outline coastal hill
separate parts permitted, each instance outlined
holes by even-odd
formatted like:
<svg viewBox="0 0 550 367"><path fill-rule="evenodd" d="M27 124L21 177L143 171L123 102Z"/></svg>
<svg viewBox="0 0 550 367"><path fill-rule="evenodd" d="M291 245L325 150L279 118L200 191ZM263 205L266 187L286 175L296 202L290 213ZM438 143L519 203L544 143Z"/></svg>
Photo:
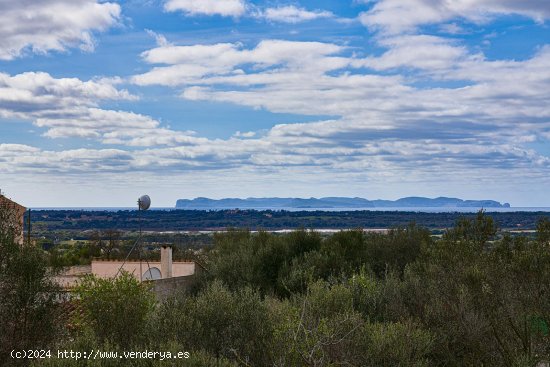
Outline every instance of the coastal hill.
<svg viewBox="0 0 550 367"><path fill-rule="evenodd" d="M298 209L317 208L321 209L358 208L384 208L393 207L397 208L418 207L443 207L447 208L458 207L492 208L504 208L511 206L507 203L502 204L493 200L464 200L456 198L442 197L435 198L415 197L406 197L394 201L390 200L370 200L363 198L356 197L352 198L346 197L302 198L249 198L243 199L235 198L213 199L200 197L193 199L181 199L177 200L175 208L180 209L211 209L215 210L222 209L277 209L294 208Z"/></svg>

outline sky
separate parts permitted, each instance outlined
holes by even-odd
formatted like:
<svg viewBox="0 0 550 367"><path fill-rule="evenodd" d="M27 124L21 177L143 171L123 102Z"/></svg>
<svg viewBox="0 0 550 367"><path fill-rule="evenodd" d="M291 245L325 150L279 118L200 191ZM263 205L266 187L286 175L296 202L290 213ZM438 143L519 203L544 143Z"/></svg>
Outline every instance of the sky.
<svg viewBox="0 0 550 367"><path fill-rule="evenodd" d="M466 199L491 199L517 206L550 206L550 2L537 0L325 0L310 1L194 0L130 0L124 1L74 0L0 0L0 189L7 196L29 207L132 207L140 195L149 194L155 207L172 207L178 198L356 196L371 199L395 199L407 196L448 196Z"/></svg>

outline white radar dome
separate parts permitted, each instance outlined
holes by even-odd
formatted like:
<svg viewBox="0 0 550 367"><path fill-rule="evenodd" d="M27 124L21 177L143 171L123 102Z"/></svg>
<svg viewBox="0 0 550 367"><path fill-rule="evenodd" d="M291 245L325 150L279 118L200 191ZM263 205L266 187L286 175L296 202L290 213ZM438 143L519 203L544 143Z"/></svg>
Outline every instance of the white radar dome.
<svg viewBox="0 0 550 367"><path fill-rule="evenodd" d="M147 210L149 209L151 204L151 200L149 196L147 195L142 195L138 200L139 209L142 210Z"/></svg>

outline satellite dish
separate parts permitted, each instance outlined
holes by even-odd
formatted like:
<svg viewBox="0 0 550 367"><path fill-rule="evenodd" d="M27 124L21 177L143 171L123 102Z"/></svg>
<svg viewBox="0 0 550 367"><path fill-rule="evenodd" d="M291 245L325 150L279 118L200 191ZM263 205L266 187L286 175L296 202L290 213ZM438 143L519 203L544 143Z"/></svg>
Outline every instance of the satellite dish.
<svg viewBox="0 0 550 367"><path fill-rule="evenodd" d="M149 209L151 204L151 200L149 196L147 195L142 195L138 200L138 206L140 210L144 210L144 211Z"/></svg>
<svg viewBox="0 0 550 367"><path fill-rule="evenodd" d="M143 279L148 280L155 280L160 279L162 278L160 270L156 267L152 267L144 273L143 278Z"/></svg>

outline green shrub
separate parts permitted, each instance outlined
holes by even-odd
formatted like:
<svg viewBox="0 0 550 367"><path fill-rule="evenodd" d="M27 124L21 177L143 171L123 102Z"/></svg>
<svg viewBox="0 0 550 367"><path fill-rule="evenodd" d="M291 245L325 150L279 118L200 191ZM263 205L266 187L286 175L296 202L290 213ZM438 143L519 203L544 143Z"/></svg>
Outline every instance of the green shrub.
<svg viewBox="0 0 550 367"><path fill-rule="evenodd" d="M170 300L161 306L156 322L158 332L157 337L173 340L194 350L203 350L215 356L222 356L233 359L242 363L251 363L258 366L268 364L268 352L272 328L267 314L267 310L258 293L248 288L232 292L219 281L215 281L194 297L186 297Z"/></svg>
<svg viewBox="0 0 550 367"><path fill-rule="evenodd" d="M82 318L78 323L91 328L96 336L101 341L108 341L124 347L132 346L145 339L149 321L155 306L155 296L149 289L147 283L141 283L132 275L124 271L115 279L103 279L88 274L78 285L75 290L76 299L82 311Z"/></svg>
<svg viewBox="0 0 550 367"><path fill-rule="evenodd" d="M65 322L57 301L60 294L60 288L51 280L54 273L48 266L47 258L43 252L32 244L27 243L21 244L15 242L17 227L12 224L19 219L13 217L17 214L9 208L0 207L0 366L7 363L16 364L23 362L10 359L11 350L46 348L56 339L62 337L62 326Z"/></svg>

